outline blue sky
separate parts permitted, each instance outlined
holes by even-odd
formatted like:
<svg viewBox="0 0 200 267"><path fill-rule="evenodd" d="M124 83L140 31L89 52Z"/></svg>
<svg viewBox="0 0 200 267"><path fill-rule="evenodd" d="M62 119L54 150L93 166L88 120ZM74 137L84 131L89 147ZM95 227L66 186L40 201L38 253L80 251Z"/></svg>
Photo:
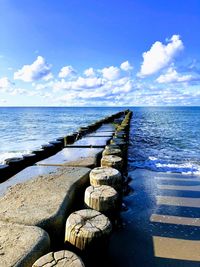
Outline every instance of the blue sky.
<svg viewBox="0 0 200 267"><path fill-rule="evenodd" d="M174 1L170 0L155 1L151 0L86 0L60 1L38 0L31 1L23 0L0 0L0 106L118 106L195 105L200 105L200 40L199 36L200 22L200 0L178 0Z"/></svg>

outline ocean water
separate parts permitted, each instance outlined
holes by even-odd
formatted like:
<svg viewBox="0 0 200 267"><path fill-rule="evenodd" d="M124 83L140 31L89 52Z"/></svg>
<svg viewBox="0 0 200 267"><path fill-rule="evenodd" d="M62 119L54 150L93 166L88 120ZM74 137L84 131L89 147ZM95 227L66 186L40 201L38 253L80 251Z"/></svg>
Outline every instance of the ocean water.
<svg viewBox="0 0 200 267"><path fill-rule="evenodd" d="M137 108L133 109L133 116L130 134L129 161L129 169L132 170L136 168L142 168L154 171L169 172L173 172L193 174L200 174L200 107L169 107L161 108L158 107L154 108Z"/></svg>
<svg viewBox="0 0 200 267"><path fill-rule="evenodd" d="M28 153L32 150L38 148L42 145L54 140L59 137L67 135L77 130L80 126L85 126L100 119L124 109L125 108L77 108L71 107L69 108L61 107L0 107L0 164L2 164L6 158L20 156L25 153Z"/></svg>
<svg viewBox="0 0 200 267"><path fill-rule="evenodd" d="M154 171L191 173L200 174L200 107L173 107L161 108L157 107L153 108L140 108L130 108L133 112L133 117L131 122L129 154L129 169L130 171L136 168L142 168L149 169ZM75 131L81 126L87 125L99 119L125 109L125 107L119 108L67 108L61 107L55 108L51 107L39 108L16 108L0 108L0 163L2 164L6 158L21 155L39 147L44 144Z"/></svg>

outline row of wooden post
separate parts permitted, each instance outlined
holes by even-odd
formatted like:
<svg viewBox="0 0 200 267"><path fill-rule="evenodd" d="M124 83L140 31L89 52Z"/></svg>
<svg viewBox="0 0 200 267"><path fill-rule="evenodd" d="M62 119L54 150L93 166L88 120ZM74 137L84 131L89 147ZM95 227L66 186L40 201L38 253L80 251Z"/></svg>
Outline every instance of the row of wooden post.
<svg viewBox="0 0 200 267"><path fill-rule="evenodd" d="M103 152L101 160L101 167L94 168L90 173L90 186L85 190L84 201L86 208L72 213L68 218L66 222L65 233L65 242L71 245L79 252L86 252L88 255L93 254L93 256L98 254L98 252L102 254L105 248L112 230L112 222L120 211L123 187L123 173L126 166L129 129L130 120L133 112L128 111L121 123L116 125L116 130L114 136L109 145L106 146ZM58 260L62 266L80 267L85 265L79 256L67 250L56 252L52 252L38 259L33 265L33 267L41 267L48 263L52 263L55 267Z"/></svg>

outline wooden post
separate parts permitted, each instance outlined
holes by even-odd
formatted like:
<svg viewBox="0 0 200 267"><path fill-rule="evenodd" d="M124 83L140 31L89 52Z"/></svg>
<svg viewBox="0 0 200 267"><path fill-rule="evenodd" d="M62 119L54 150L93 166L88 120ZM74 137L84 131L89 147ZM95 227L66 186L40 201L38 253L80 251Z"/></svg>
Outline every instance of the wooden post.
<svg viewBox="0 0 200 267"><path fill-rule="evenodd" d="M93 186L89 186L85 191L84 201L87 207L88 207L103 213L109 217L114 217L117 212L119 209L119 196L117 192L113 187L106 185L102 185L100 186L95 187Z"/></svg>
<svg viewBox="0 0 200 267"><path fill-rule="evenodd" d="M105 185L109 185L116 189L119 193L120 191L121 193L123 180L120 172L116 169L109 167L96 167L98 168L94 168L90 173L90 184L93 186Z"/></svg>
<svg viewBox="0 0 200 267"><path fill-rule="evenodd" d="M34 263L32 267L42 267L46 266L51 267L55 266L62 267L60 266L73 267L83 267L85 266L81 259L74 253L70 251L66 250L61 250L63 251L51 252L41 257Z"/></svg>
<svg viewBox="0 0 200 267"><path fill-rule="evenodd" d="M111 146L112 144L117 145L120 147L120 148L122 152L122 156L126 158L127 148L128 146L127 141L126 143L123 139L119 138L113 138L110 142Z"/></svg>
<svg viewBox="0 0 200 267"><path fill-rule="evenodd" d="M105 149L102 154L103 156L110 155L115 155L121 157L122 155L122 151L120 149L108 148L109 149Z"/></svg>
<svg viewBox="0 0 200 267"><path fill-rule="evenodd" d="M102 157L101 162L101 167L111 167L115 168L120 171L122 171L123 167L123 159L120 157L113 155L110 155Z"/></svg>
<svg viewBox="0 0 200 267"><path fill-rule="evenodd" d="M110 145L106 145L105 148L106 149L110 149L111 148L115 149L119 149L121 148L117 145L113 144L108 144Z"/></svg>
<svg viewBox="0 0 200 267"><path fill-rule="evenodd" d="M110 142L110 144L115 144L119 146L121 148L125 147L126 145L127 147L127 142L120 138L116 138L114 137Z"/></svg>
<svg viewBox="0 0 200 267"><path fill-rule="evenodd" d="M80 210L72 213L68 218L66 222L65 235L65 240L77 248L82 251L85 250L90 250L94 251L105 244L111 232L112 228L110 220L106 216L95 210L89 209L83 209L85 210ZM101 251L98 252L101 253Z"/></svg>

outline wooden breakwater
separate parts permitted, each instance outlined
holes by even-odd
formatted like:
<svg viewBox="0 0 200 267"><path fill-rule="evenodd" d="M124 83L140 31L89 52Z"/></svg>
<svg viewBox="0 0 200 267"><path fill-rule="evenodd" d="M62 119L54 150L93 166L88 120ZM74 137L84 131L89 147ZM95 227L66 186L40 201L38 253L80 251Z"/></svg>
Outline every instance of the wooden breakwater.
<svg viewBox="0 0 200 267"><path fill-rule="evenodd" d="M123 175L126 168L129 125L132 113L127 110L118 113L85 127L81 127L79 132L60 138L24 157L7 161L7 165L1 166L0 171L1 181L6 181L1 184L0 191L0 262L2 267L17 266L45 266L45 262L51 262L55 267L58 262L71 266L88 266L93 262L95 254L96 266L102 257L112 231L112 226L120 207L124 179ZM82 261L79 256L84 257Z"/></svg>

